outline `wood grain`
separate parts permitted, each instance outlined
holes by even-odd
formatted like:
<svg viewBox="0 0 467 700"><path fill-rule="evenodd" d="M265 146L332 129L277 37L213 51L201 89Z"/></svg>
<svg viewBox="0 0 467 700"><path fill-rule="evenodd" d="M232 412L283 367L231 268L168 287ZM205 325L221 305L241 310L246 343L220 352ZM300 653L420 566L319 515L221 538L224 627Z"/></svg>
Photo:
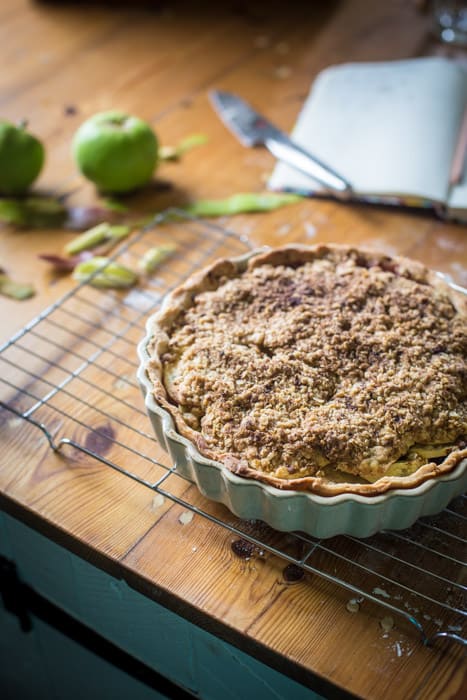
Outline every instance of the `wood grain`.
<svg viewBox="0 0 467 700"><path fill-rule="evenodd" d="M223 127L209 105L207 91L213 86L240 92L285 130L291 128L314 77L326 65L341 61L401 58L439 49L430 43L427 17L417 14L414 2L372 3L367 0L326 3L290 3L285 15L282 3L242 3L210 11L207 3L195 12L191 3L177 3L164 12L55 3L0 0L0 55L7 68L0 77L0 103L2 118L29 118L32 129L46 141L49 159L36 188L69 195L67 201L76 205L96 204L96 192L76 174L69 152L70 138L81 121L98 110L119 106L152 121L163 144L172 144L194 131L208 134L209 142L177 163L162 164L156 178L172 185L166 192L155 187L127 200L132 209L150 212L201 197L222 197L238 191L261 191L274 159L262 149L245 150ZM333 686L365 698L456 698L466 689L466 670L459 647L443 644L427 649L401 619L386 637L379 625L383 610L366 602L354 616L345 609L350 596L342 589L311 574L291 583L284 576L285 561L266 552L241 559L232 552L232 534L198 515L183 525L183 506L155 500L150 491L69 447L60 456L52 453L44 434L4 410L0 415L1 457L0 483L3 505L71 548L203 626L323 693ZM413 256L467 284L465 228L424 215L314 199L265 215L238 216L222 223L257 244L279 245L290 242L349 242ZM35 418L49 423L58 441L77 389L88 398L77 412L97 428L93 433L80 426L72 437L106 453L109 458L153 480L164 470L128 452L127 445L150 452L156 463L167 464L167 457L145 433L150 429L143 411L134 421L142 434L135 435L124 419L142 409L134 395L134 348L119 347L102 389L130 403L115 405L93 382L93 368L86 369L50 402L54 409L38 408ZM17 280L34 281L39 294L26 304L0 299L0 342L8 338L71 287L69 278L54 279L36 256L42 252L60 252L71 234L63 230L17 231L3 227L0 233L0 262ZM76 318L72 329L79 333L67 354L56 348L52 378L56 382L96 349ZM206 503L188 483L173 478L172 488L180 497L229 519L224 507ZM20 375L21 351L50 352L46 339L26 339L8 374L13 385ZM107 445L105 413L111 411L122 447ZM118 331L120 320L112 317L111 308L96 312L96 322ZM45 390L43 379L27 378L30 393ZM23 411L24 397L8 397ZM142 329L134 327L135 344Z"/></svg>

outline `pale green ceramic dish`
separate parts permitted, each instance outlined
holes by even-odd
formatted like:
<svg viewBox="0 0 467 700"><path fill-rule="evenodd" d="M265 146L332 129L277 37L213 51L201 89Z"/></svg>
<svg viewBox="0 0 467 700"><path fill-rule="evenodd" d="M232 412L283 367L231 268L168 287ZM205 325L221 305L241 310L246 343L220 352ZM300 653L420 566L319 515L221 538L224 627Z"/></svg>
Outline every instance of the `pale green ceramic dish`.
<svg viewBox="0 0 467 700"><path fill-rule="evenodd" d="M417 487L409 489L397 489L378 496L365 496L353 494L342 494L330 497L280 489L236 475L219 462L204 457L190 441L179 433L170 414L155 401L150 380L146 370L150 358L146 350L152 334L153 321L164 307L147 321L146 335L138 346L140 364L137 376L144 395L146 408L158 441L170 455L176 467L177 473L196 484L200 492L209 499L222 503L241 519L260 519L279 531L301 531L319 538L326 538L341 534L346 534L363 538L383 529L404 529L409 527L419 518L437 513L444 509L451 500L467 490L467 460L463 460L452 472L444 476L428 480ZM235 260L245 262L259 251L255 251Z"/></svg>

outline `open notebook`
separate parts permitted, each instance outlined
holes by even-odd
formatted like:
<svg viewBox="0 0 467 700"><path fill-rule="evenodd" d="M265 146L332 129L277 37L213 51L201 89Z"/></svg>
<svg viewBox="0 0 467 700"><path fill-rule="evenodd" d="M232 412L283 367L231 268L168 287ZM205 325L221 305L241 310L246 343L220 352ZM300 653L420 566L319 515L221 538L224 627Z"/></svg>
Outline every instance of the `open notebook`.
<svg viewBox="0 0 467 700"><path fill-rule="evenodd" d="M294 140L336 171L352 184L356 199L373 202L420 207L435 207L440 214L449 218L467 221L467 169L464 156L467 127L467 72L454 61L437 57L387 62L345 64L328 68L318 76L300 114L291 136ZM323 189L314 180L282 163L278 163L268 184L271 189L295 191L308 195L323 193ZM451 184L453 170L457 170L457 183Z"/></svg>

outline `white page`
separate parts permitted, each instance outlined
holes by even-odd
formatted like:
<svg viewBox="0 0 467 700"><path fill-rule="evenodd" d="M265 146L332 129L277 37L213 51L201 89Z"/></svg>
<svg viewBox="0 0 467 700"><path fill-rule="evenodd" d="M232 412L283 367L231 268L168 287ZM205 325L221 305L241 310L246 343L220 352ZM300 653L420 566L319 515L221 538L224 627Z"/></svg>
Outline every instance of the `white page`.
<svg viewBox="0 0 467 700"><path fill-rule="evenodd" d="M467 170L464 171L463 181L454 187L452 189L449 198L447 212L448 218L456 219L463 222L467 221Z"/></svg>
<svg viewBox="0 0 467 700"><path fill-rule="evenodd" d="M432 57L389 62L345 64L327 69L319 75L303 108L291 137L346 178L359 195L381 196L388 195L408 195L441 202L446 201L451 162L467 96L467 79L465 71L457 64L445 58ZM319 192L322 188L310 178L279 162L268 184L273 189L291 189L306 193Z"/></svg>
<svg viewBox="0 0 467 700"><path fill-rule="evenodd" d="M460 146L464 151L462 154L463 159L462 174L458 182L452 185L449 194L447 204L447 218L456 219L463 222L467 221L467 155L465 151L465 141L461 135L460 137L461 142ZM467 119L467 112L464 118Z"/></svg>

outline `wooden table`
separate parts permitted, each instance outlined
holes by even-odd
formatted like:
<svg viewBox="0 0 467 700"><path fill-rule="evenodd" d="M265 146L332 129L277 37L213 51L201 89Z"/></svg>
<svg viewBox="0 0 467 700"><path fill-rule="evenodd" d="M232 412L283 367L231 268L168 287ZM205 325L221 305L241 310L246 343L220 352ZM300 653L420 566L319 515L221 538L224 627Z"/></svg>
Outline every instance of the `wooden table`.
<svg viewBox="0 0 467 700"><path fill-rule="evenodd" d="M168 643L157 646L165 664L165 676L203 697L229 696L308 697L306 687L329 697L345 692L367 698L460 698L466 689L466 669L461 647L449 643L424 648L415 632L400 622L386 635L379 624L384 611L368 604L354 616L345 609L350 595L339 587L309 575L293 583L284 578L285 561L271 555L246 561L233 553L231 534L197 516L184 527L179 519L183 509L174 504L157 516L151 492L81 455L67 461L54 453L37 430L4 410L0 415L2 445L0 479L3 515L0 553L16 561L21 577L75 616L80 612L73 586L80 585L81 620L157 669L157 659L148 656L148 647L156 641L144 622L155 616L161 623ZM227 3L225 8L174 2L156 10L138 2L130 9L79 3L0 1L0 101L2 118L25 119L47 145L47 163L36 188L67 195L67 203L86 206L97 202L94 190L77 175L70 157L70 138L83 119L100 110L117 107L137 114L153 124L163 144L172 144L194 132L207 133L210 142L176 162L161 165L157 180L169 182L172 188L157 187L128 201L133 209L149 212L200 198L224 197L239 191L261 191L274 160L265 150L245 150L225 129L208 104L207 90L215 86L240 93L287 131L291 128L314 76L328 64L352 60L385 60L442 51L430 39L429 21L412 2L373 3L369 1L310 3L308 9L297 3ZM224 223L256 244L339 241L370 245L382 250L410 255L451 275L459 283L467 285L465 228L424 215L309 199L273 213L237 216ZM5 340L73 285L69 278L55 279L37 257L40 252L60 252L71 233L63 230L15 230L3 227L0 232L0 262L18 280L33 281L39 293L24 303L0 299L0 340ZM112 610L139 624L134 637L111 627ZM186 662L170 667L167 653L179 653ZM219 680L222 669L230 669L231 678Z"/></svg>

